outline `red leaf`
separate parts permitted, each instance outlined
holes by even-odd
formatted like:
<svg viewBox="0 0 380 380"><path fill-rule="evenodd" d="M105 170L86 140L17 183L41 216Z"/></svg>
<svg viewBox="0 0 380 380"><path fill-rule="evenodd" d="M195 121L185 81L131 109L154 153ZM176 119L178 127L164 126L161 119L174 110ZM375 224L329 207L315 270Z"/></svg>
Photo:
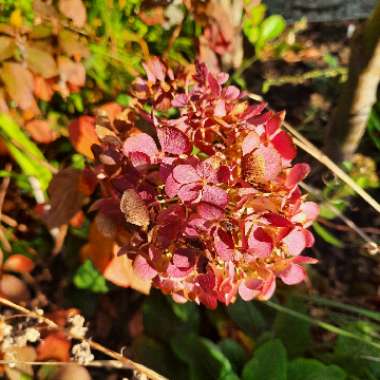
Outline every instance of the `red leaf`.
<svg viewBox="0 0 380 380"><path fill-rule="evenodd" d="M293 160L296 156L297 151L292 139L286 132L282 131L281 131L271 140L273 145L276 149L281 155L281 156L287 160Z"/></svg>

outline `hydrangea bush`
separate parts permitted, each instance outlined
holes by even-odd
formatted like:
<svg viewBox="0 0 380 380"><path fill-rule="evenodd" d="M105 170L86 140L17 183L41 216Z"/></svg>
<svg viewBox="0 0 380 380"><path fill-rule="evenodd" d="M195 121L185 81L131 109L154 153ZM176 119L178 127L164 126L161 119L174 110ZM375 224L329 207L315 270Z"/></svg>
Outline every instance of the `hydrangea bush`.
<svg viewBox="0 0 380 380"><path fill-rule="evenodd" d="M244 300L269 299L275 290L277 278L289 286L302 282L307 277L303 264L316 263L315 259L301 255L304 249L313 245L314 239L308 228L319 213L316 203L306 201L297 184L309 174L309 166L304 163L291 164L297 152L291 138L281 127L285 114L266 110L266 103L254 103L236 87L225 85L229 75L222 73L211 73L204 64L197 63L194 70L178 70L174 73L155 57L145 65L147 79L139 78L134 82L130 105L120 113L111 117L99 116L96 129L100 143L92 146L96 162L93 169L101 186L102 198L92 206L106 231L116 231L115 238L121 247L118 255L127 255L132 261L135 272L178 302L194 301L215 309L219 301L224 304L234 302L238 295Z"/></svg>

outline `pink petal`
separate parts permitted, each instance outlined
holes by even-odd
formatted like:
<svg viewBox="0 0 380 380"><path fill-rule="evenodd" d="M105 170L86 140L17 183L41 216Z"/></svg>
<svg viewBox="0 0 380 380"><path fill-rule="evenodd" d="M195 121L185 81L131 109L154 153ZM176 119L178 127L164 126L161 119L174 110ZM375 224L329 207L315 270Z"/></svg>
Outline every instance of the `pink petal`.
<svg viewBox="0 0 380 380"><path fill-rule="evenodd" d="M265 126L265 130L267 137L270 137L271 136L280 128L284 118L284 113L277 113L270 119L268 121Z"/></svg>
<svg viewBox="0 0 380 380"><path fill-rule="evenodd" d="M314 235L308 230L304 229L306 230L303 230L305 237L306 247L312 247L314 245L315 241Z"/></svg>
<svg viewBox="0 0 380 380"><path fill-rule="evenodd" d="M305 235L303 230L295 229L294 229L281 241L285 244L290 255L294 256L298 256L305 248L306 246L306 242Z"/></svg>
<svg viewBox="0 0 380 380"><path fill-rule="evenodd" d="M224 92L224 98L226 98L228 100L234 100L238 98L240 94L240 90L235 86L233 86L231 85L226 88Z"/></svg>
<svg viewBox="0 0 380 380"><path fill-rule="evenodd" d="M220 166L217 172L217 183L227 183L229 182L231 173L229 168L227 166L223 165L221 166Z"/></svg>
<svg viewBox="0 0 380 380"><path fill-rule="evenodd" d="M288 267L288 268L278 274L278 275L285 284L290 285L294 285L300 283L305 280L306 276L306 272L305 272L304 268L299 265L291 263Z"/></svg>
<svg viewBox="0 0 380 380"><path fill-rule="evenodd" d="M177 194L180 199L184 202L192 202L196 200L199 196L200 195L201 185L195 184L188 184L184 185L179 189Z"/></svg>
<svg viewBox="0 0 380 380"><path fill-rule="evenodd" d="M208 73L207 78L208 84L213 95L215 96L219 96L221 91L221 87L220 85L213 75L214 74Z"/></svg>
<svg viewBox="0 0 380 380"><path fill-rule="evenodd" d="M129 157L133 166L137 168L138 167L149 165L151 162L149 156L144 153L140 152L131 152L129 155Z"/></svg>
<svg viewBox="0 0 380 380"><path fill-rule="evenodd" d="M264 217L269 223L276 227L290 227L294 225L289 221L289 220L282 216L278 214L269 212L271 213L269 213L265 214Z"/></svg>
<svg viewBox="0 0 380 380"><path fill-rule="evenodd" d="M245 280L240 283L238 291L241 298L245 301L250 301L257 297L260 293L260 292L259 288L262 282L261 280Z"/></svg>
<svg viewBox="0 0 380 380"><path fill-rule="evenodd" d="M145 70L146 70L148 77L148 79L154 83L157 78L160 82L165 80L166 70L165 66L162 63L157 57L152 58L147 64L143 64Z"/></svg>
<svg viewBox="0 0 380 380"><path fill-rule="evenodd" d="M191 150L191 145L188 138L183 132L178 129L174 127L161 127L157 129L157 134L160 144L162 151L166 152L171 154L178 155L185 153L189 153Z"/></svg>
<svg viewBox="0 0 380 380"><path fill-rule="evenodd" d="M216 169L213 166L212 158L210 158L203 161L202 161L197 165L196 170L199 176L204 179L207 180L208 183L215 184L219 182L218 177L218 173Z"/></svg>
<svg viewBox="0 0 380 380"><path fill-rule="evenodd" d="M175 107L183 107L187 105L188 100L188 96L185 94L178 94L173 98L172 102L172 106Z"/></svg>
<svg viewBox="0 0 380 380"><path fill-rule="evenodd" d="M220 228L219 228L215 231L214 236L214 246L217 254L222 260L227 261L231 260L233 256L234 252L234 244L233 239L231 234L227 232Z"/></svg>
<svg viewBox="0 0 380 380"><path fill-rule="evenodd" d="M176 196L178 192L182 185L180 184L176 181L175 180L172 174L170 174L167 178L165 184L165 193L169 196L167 197L172 198Z"/></svg>
<svg viewBox="0 0 380 380"><path fill-rule="evenodd" d="M137 274L140 277L145 280L150 280L154 278L157 274L157 271L153 268L150 265L147 261L142 255L138 255L134 261L133 266L134 270Z"/></svg>
<svg viewBox="0 0 380 380"><path fill-rule="evenodd" d="M271 237L267 234L263 228L257 227L250 235L248 239L248 243L249 251L256 257L263 258L269 256L272 251L273 247L273 243Z"/></svg>
<svg viewBox="0 0 380 380"><path fill-rule="evenodd" d="M280 131L271 141L273 145L283 158L287 160L292 160L295 158L297 151L296 153L296 148L293 142L291 137L285 132L284 131Z"/></svg>
<svg viewBox="0 0 380 380"><path fill-rule="evenodd" d="M222 208L226 206L228 202L228 197L226 191L218 187L214 186L204 186L202 194L202 201Z"/></svg>
<svg viewBox="0 0 380 380"><path fill-rule="evenodd" d="M178 183L183 184L188 184L196 182L200 180L200 177L194 167L190 165L186 164L181 164L183 165L178 165L174 167L173 172L173 177Z"/></svg>
<svg viewBox="0 0 380 380"><path fill-rule="evenodd" d="M318 259L312 258L313 257L303 256L298 256L291 259L293 263L298 264L314 264L318 263Z"/></svg>
<svg viewBox="0 0 380 380"><path fill-rule="evenodd" d="M310 171L310 167L308 164L304 163L298 163L293 166L289 172L286 179L286 187L290 189L291 189L295 186L301 181L308 175Z"/></svg>
<svg viewBox="0 0 380 380"><path fill-rule="evenodd" d="M214 115L217 117L224 117L226 114L225 102L221 99L217 101L215 106L214 109Z"/></svg>
<svg viewBox="0 0 380 380"><path fill-rule="evenodd" d="M304 202L301 206L301 210L306 214L308 222L309 221L313 221L318 217L320 209L318 205L314 202L308 201L309 202Z"/></svg>
<svg viewBox="0 0 380 380"><path fill-rule="evenodd" d="M137 152L143 153L152 159L158 152L156 144L152 137L145 133L139 133L138 135L132 136L126 139L123 145L123 153L128 157L130 153Z"/></svg>
<svg viewBox="0 0 380 380"><path fill-rule="evenodd" d="M214 206L208 203L202 202L197 205L197 211L199 215L203 218L207 220L212 220L219 219L223 214L223 210L218 207Z"/></svg>
<svg viewBox="0 0 380 380"><path fill-rule="evenodd" d="M260 139L259 135L255 132L251 131L244 139L242 145L242 151L243 155L245 155L249 153L258 147L259 147L260 143Z"/></svg>

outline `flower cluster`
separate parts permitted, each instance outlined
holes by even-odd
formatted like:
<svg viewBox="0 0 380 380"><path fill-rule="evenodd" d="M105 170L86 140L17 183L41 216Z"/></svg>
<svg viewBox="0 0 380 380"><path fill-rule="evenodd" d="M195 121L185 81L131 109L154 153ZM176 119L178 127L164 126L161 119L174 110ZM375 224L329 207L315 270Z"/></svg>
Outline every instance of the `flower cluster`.
<svg viewBox="0 0 380 380"><path fill-rule="evenodd" d="M210 73L204 64L197 64L194 71L174 73L159 60L155 58L146 64L147 79L139 78L134 87L134 97L129 107L116 117L108 118L103 115L98 121L97 131L100 143L92 147L96 162L94 170L101 184L103 197L93 205L103 224L108 220L107 230L114 224L115 237L121 246L120 254L127 254L132 261L136 273L179 302L194 301L215 309L218 302L228 304L235 301L238 293L243 300L269 299L275 290L277 277L289 285L302 282L306 275L302 264L316 262L312 258L301 256L302 250L313 245L314 238L307 228L318 215L318 205L305 199L297 185L308 175L309 166L303 163L291 164L297 153L291 138L280 128L285 114L266 111L266 104L253 104L237 87L225 85L229 75L222 73Z"/></svg>

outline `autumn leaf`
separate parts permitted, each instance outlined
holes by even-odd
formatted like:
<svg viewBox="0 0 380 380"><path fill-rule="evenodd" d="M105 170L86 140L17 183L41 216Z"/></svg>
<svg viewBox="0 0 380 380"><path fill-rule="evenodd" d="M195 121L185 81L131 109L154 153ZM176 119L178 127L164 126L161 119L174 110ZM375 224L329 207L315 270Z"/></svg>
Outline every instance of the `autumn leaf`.
<svg viewBox="0 0 380 380"><path fill-rule="evenodd" d="M87 46L87 43L85 39L80 37L78 34L65 29L59 30L58 39L61 50L69 56L74 58L75 60L79 60L82 58L87 58L89 55L89 50Z"/></svg>
<svg viewBox="0 0 380 380"><path fill-rule="evenodd" d="M57 65L52 55L48 52L44 50L37 48L33 46L26 46L25 49L26 60L31 71L42 76L44 78L50 78L56 76L58 73Z"/></svg>
<svg viewBox="0 0 380 380"><path fill-rule="evenodd" d="M0 36L0 61L6 60L7 59L13 56L17 50L17 47L15 43L13 38L5 36Z"/></svg>
<svg viewBox="0 0 380 380"><path fill-rule="evenodd" d="M138 194L134 189L127 189L123 194L120 203L120 208L123 213L127 222L147 229L150 222L149 213L147 208L144 202Z"/></svg>
<svg viewBox="0 0 380 380"><path fill-rule="evenodd" d="M84 27L87 18L86 9L82 1L82 0L59 0L58 7L61 13L72 20L74 25L77 27Z"/></svg>
<svg viewBox="0 0 380 380"><path fill-rule="evenodd" d="M23 273L28 273L32 271L34 267L34 262L28 257L24 255L20 254L14 254L10 256L9 256L5 263L3 267L4 270L9 271Z"/></svg>
<svg viewBox="0 0 380 380"><path fill-rule="evenodd" d="M91 148L92 144L99 144L99 140L96 133L95 128L95 118L88 116L82 116L72 122L69 126L69 137L72 144L77 151L90 159L94 158Z"/></svg>
<svg viewBox="0 0 380 380"><path fill-rule="evenodd" d="M85 195L79 191L79 187L81 176L81 172L72 168L67 168L62 170L54 176L48 188L48 192L50 199L50 209L45 217L45 221L49 228L59 227L60 226L68 223L73 216L81 209Z"/></svg>
<svg viewBox="0 0 380 380"><path fill-rule="evenodd" d="M52 127L48 120L43 120L35 119L30 121L25 124L25 128L33 139L34 140L39 143L48 144L56 140L60 135Z"/></svg>
<svg viewBox="0 0 380 380"><path fill-rule="evenodd" d="M66 337L63 332L55 332L50 334L41 341L37 348L37 359L40 361L54 360L64 362L70 361L70 351L71 343Z"/></svg>
<svg viewBox="0 0 380 380"><path fill-rule="evenodd" d="M86 77L86 73L83 64L79 62L75 62L68 58L64 56L58 56L58 67L60 76L62 80L76 86L80 87L84 86Z"/></svg>
<svg viewBox="0 0 380 380"><path fill-rule="evenodd" d="M39 113L38 107L34 98L33 93L34 86L33 77L29 70L25 68L22 64L10 62L5 62L3 66L0 71L0 76L5 85L7 91L9 95L23 111L30 110L32 115L35 115Z"/></svg>

